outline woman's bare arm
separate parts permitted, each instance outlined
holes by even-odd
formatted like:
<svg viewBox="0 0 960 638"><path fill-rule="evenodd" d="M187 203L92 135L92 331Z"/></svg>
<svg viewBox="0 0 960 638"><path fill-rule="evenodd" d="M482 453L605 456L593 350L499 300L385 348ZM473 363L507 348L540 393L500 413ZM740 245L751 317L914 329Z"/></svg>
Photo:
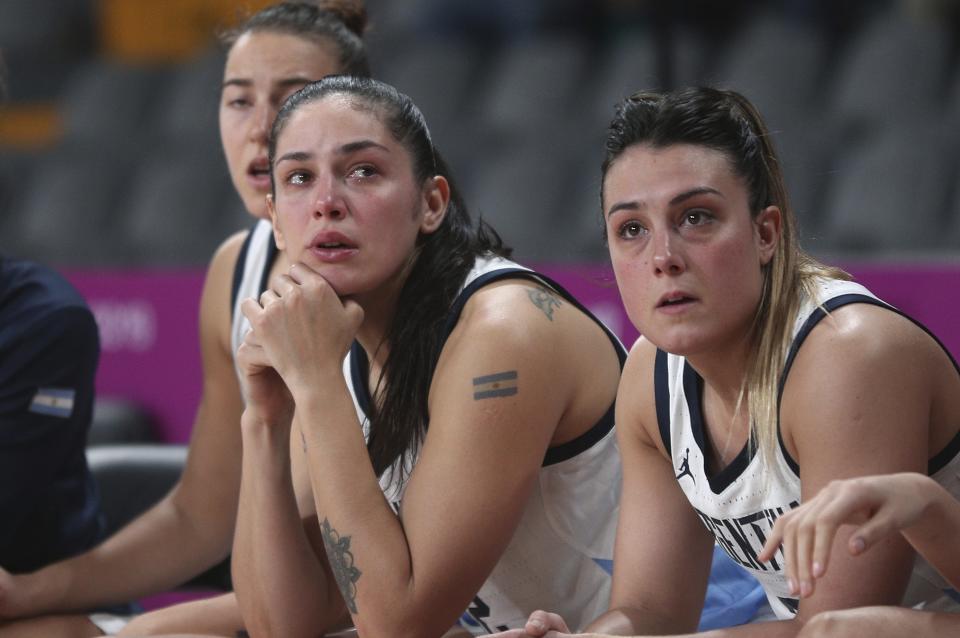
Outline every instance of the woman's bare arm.
<svg viewBox="0 0 960 638"><path fill-rule="evenodd" d="M55 611L86 609L98 605L119 603L176 586L224 558L229 552L239 489L240 419L242 404L229 346L229 301L231 276L243 236L239 234L224 242L212 260L204 286L200 311L200 337L204 371L203 395L196 416L187 464L181 480L169 495L102 544L84 554L46 567L32 574L12 577L5 587L0 579L0 617L13 617Z"/></svg>

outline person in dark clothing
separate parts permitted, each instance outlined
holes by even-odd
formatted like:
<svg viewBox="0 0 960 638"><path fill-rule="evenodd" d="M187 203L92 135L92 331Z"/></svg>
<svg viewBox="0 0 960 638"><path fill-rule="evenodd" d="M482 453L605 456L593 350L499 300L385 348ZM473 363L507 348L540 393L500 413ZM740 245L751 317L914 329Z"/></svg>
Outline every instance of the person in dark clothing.
<svg viewBox="0 0 960 638"><path fill-rule="evenodd" d="M98 491L86 463L85 446L93 411L94 381L99 355L99 337L94 317L79 293L56 272L33 262L9 259L0 255L0 522L0 566L11 573L27 572L90 548L103 537L105 526L100 513Z"/></svg>

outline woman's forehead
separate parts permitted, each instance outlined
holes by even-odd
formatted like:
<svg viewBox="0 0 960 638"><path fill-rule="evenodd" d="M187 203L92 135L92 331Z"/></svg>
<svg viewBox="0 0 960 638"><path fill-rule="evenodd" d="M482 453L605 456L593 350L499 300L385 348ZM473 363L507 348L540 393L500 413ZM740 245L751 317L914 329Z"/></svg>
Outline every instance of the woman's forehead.
<svg viewBox="0 0 960 638"><path fill-rule="evenodd" d="M234 75L244 75L256 72L264 73L274 76L284 76L296 73L304 74L314 80L339 71L339 59L325 42L300 35L270 29L260 29L246 32L240 35L229 51L225 66L225 76Z"/></svg>
<svg viewBox="0 0 960 638"><path fill-rule="evenodd" d="M624 180L633 183L648 181L655 183L665 177L673 177L677 179L715 180L726 181L737 177L733 164L725 152L705 146L690 144L677 144L661 147L657 147L647 144L637 144L629 147L609 166L605 181L605 186L615 184Z"/></svg>
<svg viewBox="0 0 960 638"><path fill-rule="evenodd" d="M349 95L332 94L299 106L289 117L277 140L276 152L278 156L291 151L305 150L314 155L328 153L343 154L348 150L377 147L390 152L397 150L399 144L373 109L363 106L358 107L358 102Z"/></svg>
<svg viewBox="0 0 960 638"><path fill-rule="evenodd" d="M746 202L747 192L745 183L735 170L730 158L725 152L701 145L681 144L659 147L643 144L630 146L610 165L604 178L602 194L605 210L620 203L631 202L644 205L670 201L679 194L693 192L713 192L732 202Z"/></svg>

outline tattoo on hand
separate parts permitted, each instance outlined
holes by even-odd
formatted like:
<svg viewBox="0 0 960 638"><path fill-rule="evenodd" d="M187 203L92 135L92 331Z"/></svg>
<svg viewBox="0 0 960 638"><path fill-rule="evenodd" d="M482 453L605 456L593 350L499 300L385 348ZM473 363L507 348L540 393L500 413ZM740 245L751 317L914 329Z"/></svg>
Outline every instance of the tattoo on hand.
<svg viewBox="0 0 960 638"><path fill-rule="evenodd" d="M336 582L340 590L349 611L353 614L357 613L356 599L357 589L356 584L361 575L361 571L354 566L354 558L350 550L350 536L341 536L330 524L327 518L324 519L321 525L321 534L330 565Z"/></svg>
<svg viewBox="0 0 960 638"><path fill-rule="evenodd" d="M473 400L512 396L518 393L518 374L516 370L513 370L477 377L472 380L474 391Z"/></svg>
<svg viewBox="0 0 960 638"><path fill-rule="evenodd" d="M559 308L562 304L558 296L552 292L542 288L528 288L527 293L531 302L541 310L550 321L553 321L554 308Z"/></svg>

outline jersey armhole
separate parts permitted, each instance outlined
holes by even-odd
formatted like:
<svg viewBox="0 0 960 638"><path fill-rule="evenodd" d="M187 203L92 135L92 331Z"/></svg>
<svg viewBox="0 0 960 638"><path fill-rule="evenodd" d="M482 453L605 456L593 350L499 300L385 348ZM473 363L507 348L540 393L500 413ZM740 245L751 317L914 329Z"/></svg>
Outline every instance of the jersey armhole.
<svg viewBox="0 0 960 638"><path fill-rule="evenodd" d="M233 319L239 290L243 277L246 258L254 233L255 225L248 230L237 257L234 267L231 286L230 305L230 311L231 322Z"/></svg>
<svg viewBox="0 0 960 638"><path fill-rule="evenodd" d="M231 322L234 318L239 290L244 278L248 253L260 221L259 219L249 230L240 249L234 268L231 290L230 312ZM265 291L269 280L270 271L279 251L271 234L267 247L265 258L265 265L258 286L258 293Z"/></svg>

